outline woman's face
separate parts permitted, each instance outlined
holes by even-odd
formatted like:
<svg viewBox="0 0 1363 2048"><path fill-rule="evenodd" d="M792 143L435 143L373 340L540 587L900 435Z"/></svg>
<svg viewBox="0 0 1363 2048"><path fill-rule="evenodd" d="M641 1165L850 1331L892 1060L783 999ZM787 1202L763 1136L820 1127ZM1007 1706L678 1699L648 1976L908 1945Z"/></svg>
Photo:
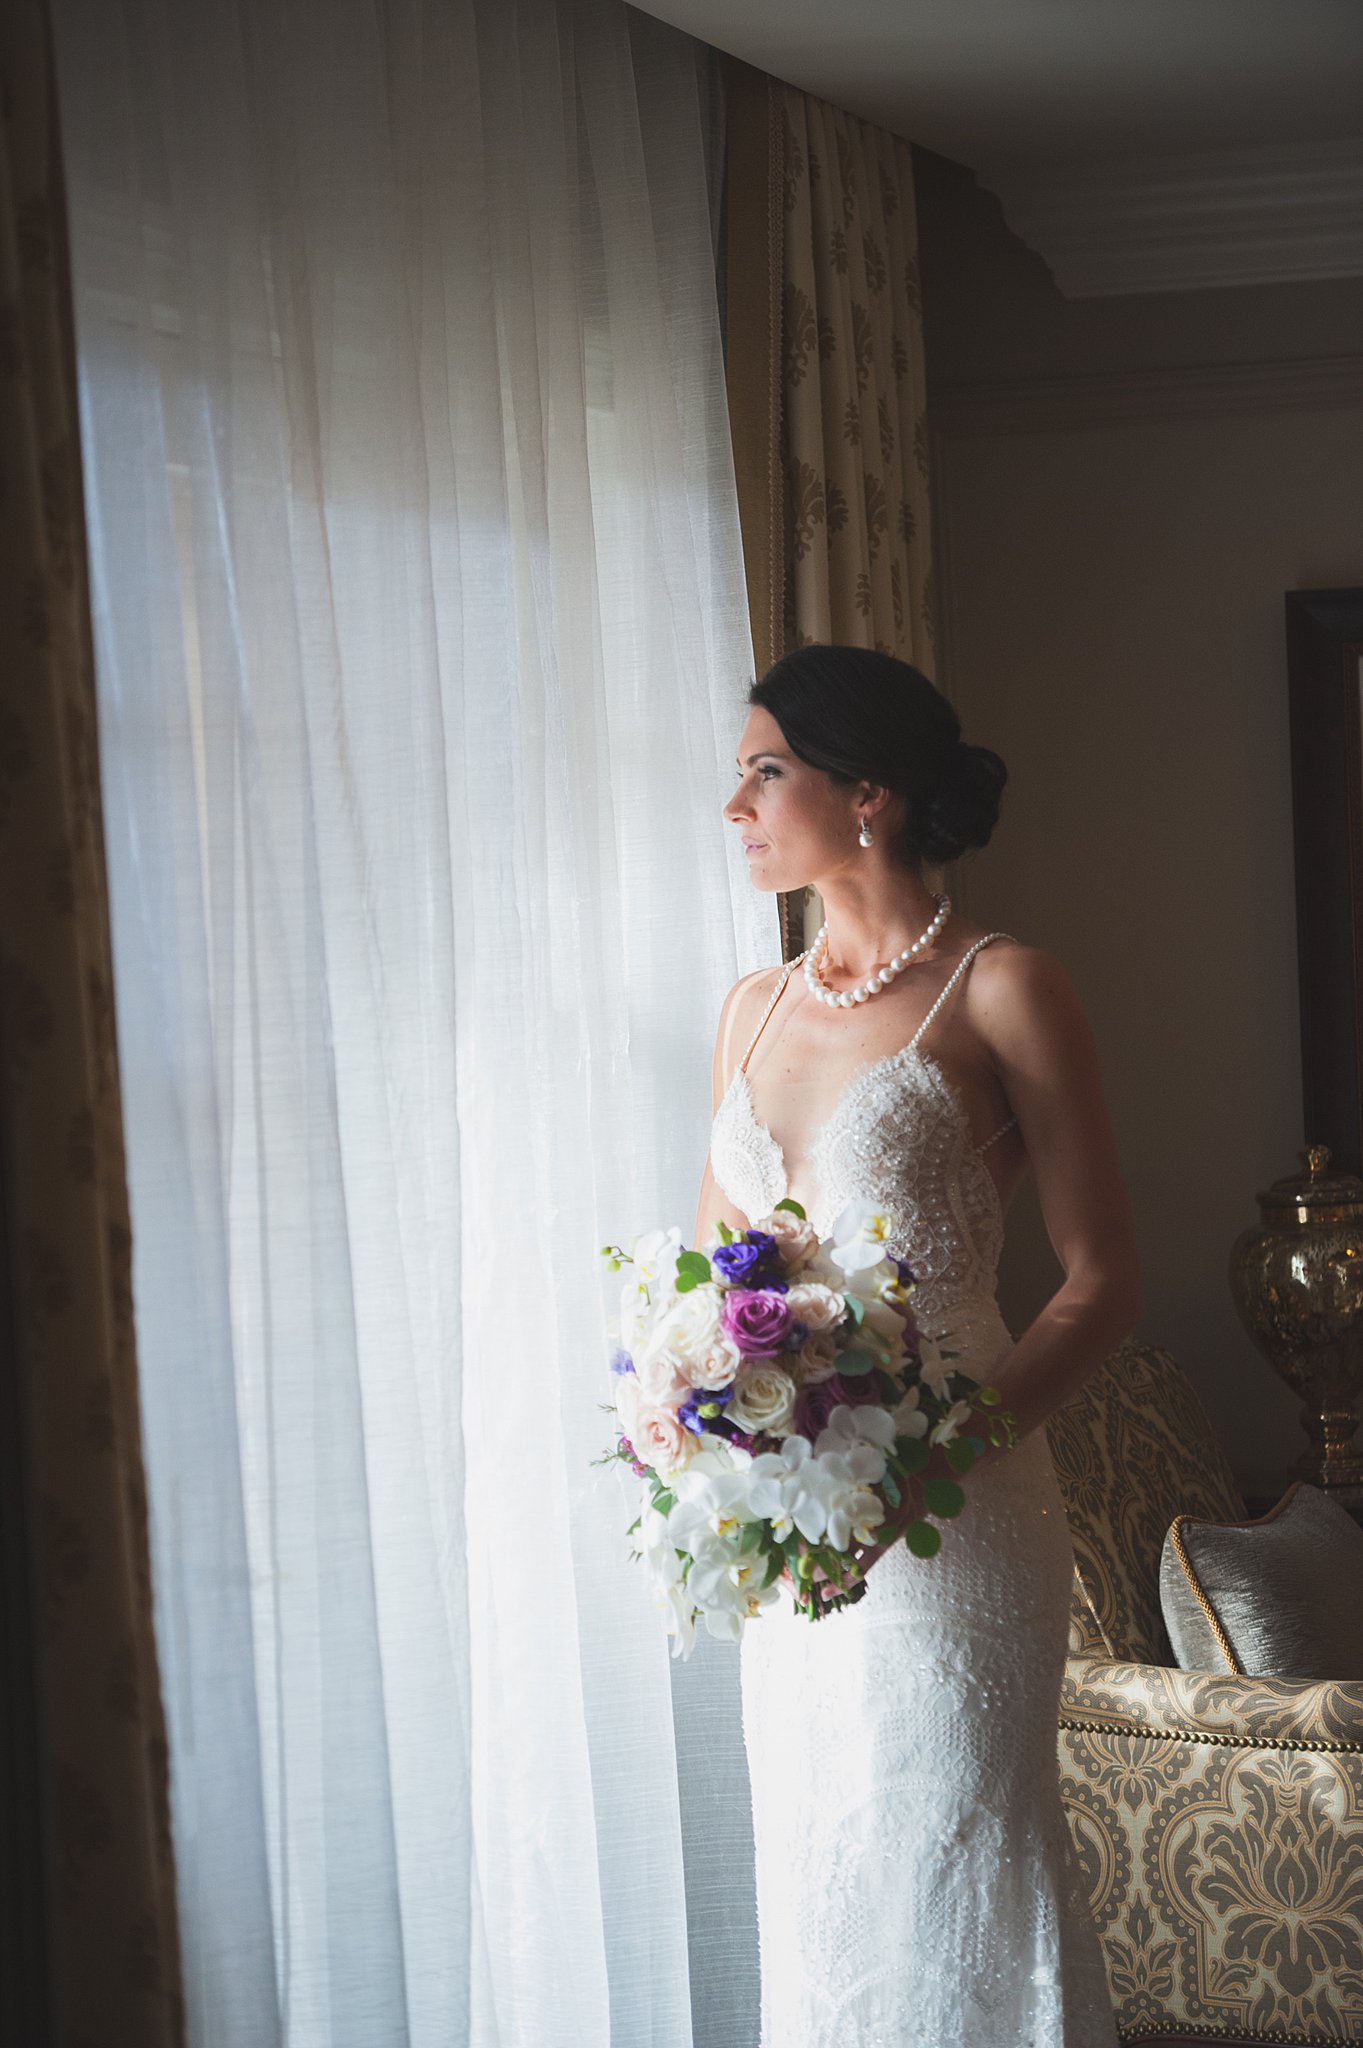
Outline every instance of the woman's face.
<svg viewBox="0 0 1363 2048"><path fill-rule="evenodd" d="M858 850L856 789L840 789L821 771L798 759L788 747L777 720L761 706L751 707L739 744L735 791L724 807L724 817L739 830L754 887L776 892L799 890L854 857Z"/></svg>

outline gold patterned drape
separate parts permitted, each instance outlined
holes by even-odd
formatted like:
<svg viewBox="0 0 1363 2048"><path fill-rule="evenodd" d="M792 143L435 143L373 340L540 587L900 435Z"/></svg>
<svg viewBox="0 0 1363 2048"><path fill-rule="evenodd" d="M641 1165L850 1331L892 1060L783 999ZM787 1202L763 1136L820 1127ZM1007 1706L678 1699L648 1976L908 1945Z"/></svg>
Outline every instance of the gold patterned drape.
<svg viewBox="0 0 1363 2048"><path fill-rule="evenodd" d="M933 674L934 599L925 386L912 160L907 141L737 62L729 71L728 151L727 336L731 424L758 673L785 651L814 641L877 647ZM782 936L787 957L801 945L798 899L783 899Z"/></svg>
<svg viewBox="0 0 1363 2048"><path fill-rule="evenodd" d="M169 2048L183 2037L164 1725L153 1629L130 1272L131 1254L115 1039L66 236L49 29L43 0L13 0L0 14L0 878L0 984L4 992L21 1304L27 1361L46 1707L56 1823L56 1948L62 2040L71 2048Z"/></svg>

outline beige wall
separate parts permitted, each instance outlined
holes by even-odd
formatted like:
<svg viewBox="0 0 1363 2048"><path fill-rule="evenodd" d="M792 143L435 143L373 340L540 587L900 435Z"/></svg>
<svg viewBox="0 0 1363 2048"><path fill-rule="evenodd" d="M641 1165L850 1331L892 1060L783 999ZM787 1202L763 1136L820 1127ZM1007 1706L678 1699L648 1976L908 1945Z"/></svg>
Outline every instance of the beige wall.
<svg viewBox="0 0 1363 2048"><path fill-rule="evenodd" d="M1243 1482L1273 1492L1298 1445L1294 1405L1240 1330L1227 1290L1227 1253L1238 1231L1255 1218L1254 1191L1294 1169L1302 1143L1283 592L1363 580L1363 390L1342 360L1363 338L1357 287L1184 294L1067 308L1034 258L1009 238L995 206L937 158L920 179L930 391L937 394L936 485L944 644L940 672L971 737L998 748L1012 776L997 840L956 879L970 915L1054 950L1066 964L1094 1024L1139 1230L1147 1307L1142 1334L1172 1346L1203 1393ZM1011 1214L1002 1295L1015 1328L1043 1299L1057 1272L1030 1187ZM1225 298L1258 319L1238 339Z"/></svg>

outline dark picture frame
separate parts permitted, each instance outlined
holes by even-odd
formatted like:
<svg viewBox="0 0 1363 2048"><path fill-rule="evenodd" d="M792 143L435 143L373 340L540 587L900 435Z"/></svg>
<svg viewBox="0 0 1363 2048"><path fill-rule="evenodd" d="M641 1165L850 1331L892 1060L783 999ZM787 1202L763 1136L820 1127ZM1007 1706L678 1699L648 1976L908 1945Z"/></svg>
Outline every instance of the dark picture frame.
<svg viewBox="0 0 1363 2048"><path fill-rule="evenodd" d="M1363 714L1363 588L1288 592L1285 599L1305 1144L1328 1144L1334 1170L1363 1173Z"/></svg>

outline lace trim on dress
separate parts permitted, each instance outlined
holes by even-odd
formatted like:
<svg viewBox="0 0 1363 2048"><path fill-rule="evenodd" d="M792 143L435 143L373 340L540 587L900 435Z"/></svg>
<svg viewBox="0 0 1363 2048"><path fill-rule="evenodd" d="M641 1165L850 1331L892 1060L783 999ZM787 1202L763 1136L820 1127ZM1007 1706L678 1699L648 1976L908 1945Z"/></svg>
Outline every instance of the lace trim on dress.
<svg viewBox="0 0 1363 2048"><path fill-rule="evenodd" d="M908 1044L854 1073L829 1118L811 1140L810 1158L819 1182L810 1220L825 1235L849 1201L863 1195L894 1212L901 1222L901 1241L895 1248L911 1265L918 1283L916 1311L935 1320L958 1302L992 1292L1002 1245L1003 1221L997 1190L982 1155L1017 1120L1012 1117L976 1149L962 1103L938 1064L920 1051L921 1040L979 951L1004 933L990 933L966 952ZM720 1189L749 1217L765 1214L789 1192L784 1154L770 1131L757 1117L745 1067L790 972L788 967L717 1112L711 1134L711 1166Z"/></svg>

